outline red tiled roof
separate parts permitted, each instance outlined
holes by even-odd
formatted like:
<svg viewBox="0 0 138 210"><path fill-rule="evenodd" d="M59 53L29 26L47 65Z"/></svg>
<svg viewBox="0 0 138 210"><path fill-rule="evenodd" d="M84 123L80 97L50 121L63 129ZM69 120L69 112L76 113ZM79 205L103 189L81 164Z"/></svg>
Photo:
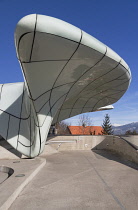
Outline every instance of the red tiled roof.
<svg viewBox="0 0 138 210"><path fill-rule="evenodd" d="M103 130L101 126L85 126L87 127L79 126L68 126L69 129L72 135L102 135L102 130Z"/></svg>

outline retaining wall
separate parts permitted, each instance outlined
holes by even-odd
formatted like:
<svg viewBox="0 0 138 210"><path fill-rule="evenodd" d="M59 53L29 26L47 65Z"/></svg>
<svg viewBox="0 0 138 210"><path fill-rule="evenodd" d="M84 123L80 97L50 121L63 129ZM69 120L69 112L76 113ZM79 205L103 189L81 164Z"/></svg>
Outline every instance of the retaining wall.
<svg viewBox="0 0 138 210"><path fill-rule="evenodd" d="M130 144L131 140L131 138L129 138L129 142L128 142L124 139L120 137L116 136L56 136L56 137L49 139L48 144L49 142L50 146L59 151L76 150L89 150L93 149L98 150L107 150L115 152L124 157L125 159L138 163L138 152L137 148ZM137 139L138 141L138 136ZM135 140L136 142L136 137Z"/></svg>
<svg viewBox="0 0 138 210"><path fill-rule="evenodd" d="M52 138L48 138L48 142L47 140L48 145L45 146L44 153L41 154L43 155L48 154L52 154L59 151L80 150L92 150L90 149L97 150L107 150L115 152L124 157L124 158L134 162L138 163L138 152L137 148L138 142L138 136L126 136L122 137L114 136L88 136L84 135L86 136L56 136ZM24 157L22 154L17 151L12 147L4 140L0 140L0 159L14 159ZM129 142L126 141L130 140L129 141Z"/></svg>

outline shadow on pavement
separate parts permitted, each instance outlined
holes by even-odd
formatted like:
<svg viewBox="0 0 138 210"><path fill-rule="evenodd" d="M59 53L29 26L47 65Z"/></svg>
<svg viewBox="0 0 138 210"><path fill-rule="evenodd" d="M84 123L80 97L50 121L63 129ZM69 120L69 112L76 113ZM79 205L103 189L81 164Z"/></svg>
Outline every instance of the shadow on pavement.
<svg viewBox="0 0 138 210"><path fill-rule="evenodd" d="M101 158L99 157L104 157L104 158L118 162L132 168L136 170L138 170L138 166L137 164L132 162L128 160L126 160L120 155L114 152L112 152L105 150L98 150L92 149L91 151L95 153L95 156L99 159Z"/></svg>
<svg viewBox="0 0 138 210"><path fill-rule="evenodd" d="M22 157L22 154L15 149L4 139L0 139L0 146L1 146L7 150L15 155L20 158Z"/></svg>

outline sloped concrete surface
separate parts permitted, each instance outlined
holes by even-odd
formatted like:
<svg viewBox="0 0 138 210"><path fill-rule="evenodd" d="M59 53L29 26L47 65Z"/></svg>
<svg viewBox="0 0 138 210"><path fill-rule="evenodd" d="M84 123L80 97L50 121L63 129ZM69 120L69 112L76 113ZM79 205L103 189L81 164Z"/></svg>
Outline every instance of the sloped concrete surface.
<svg viewBox="0 0 138 210"><path fill-rule="evenodd" d="M40 172L23 190L9 209L12 210L31 210L29 209L38 210L73 210L116 210L123 209L134 210L138 209L138 165L127 161L122 160L119 156L117 156L112 153L105 151L64 151L50 155L45 156L47 163Z"/></svg>
<svg viewBox="0 0 138 210"><path fill-rule="evenodd" d="M0 184L1 184L11 176L14 172L14 170L12 168L4 166L0 166Z"/></svg>
<svg viewBox="0 0 138 210"><path fill-rule="evenodd" d="M121 137L123 138L127 141L133 145L134 145L134 148L135 146L138 151L138 135L127 135L129 136L125 135Z"/></svg>
<svg viewBox="0 0 138 210"><path fill-rule="evenodd" d="M0 210L5 210L9 209L9 208L14 201L23 189L35 176L42 168L46 163L46 159L40 158L36 158L34 159L21 159L17 161L17 159L15 160L0 160L0 166L4 165L5 166L12 168L14 171L14 172L10 177L0 184ZM17 177L20 176L22 177Z"/></svg>

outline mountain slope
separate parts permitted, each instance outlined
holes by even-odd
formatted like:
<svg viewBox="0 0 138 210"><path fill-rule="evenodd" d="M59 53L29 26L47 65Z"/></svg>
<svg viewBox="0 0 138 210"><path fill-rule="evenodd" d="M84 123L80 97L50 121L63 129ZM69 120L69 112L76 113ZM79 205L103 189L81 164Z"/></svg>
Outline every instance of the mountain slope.
<svg viewBox="0 0 138 210"><path fill-rule="evenodd" d="M136 130L137 134L138 132L138 122L134 122L132 123L120 126L112 126L114 133L114 135L119 135L127 133L125 132L129 130L131 131Z"/></svg>

